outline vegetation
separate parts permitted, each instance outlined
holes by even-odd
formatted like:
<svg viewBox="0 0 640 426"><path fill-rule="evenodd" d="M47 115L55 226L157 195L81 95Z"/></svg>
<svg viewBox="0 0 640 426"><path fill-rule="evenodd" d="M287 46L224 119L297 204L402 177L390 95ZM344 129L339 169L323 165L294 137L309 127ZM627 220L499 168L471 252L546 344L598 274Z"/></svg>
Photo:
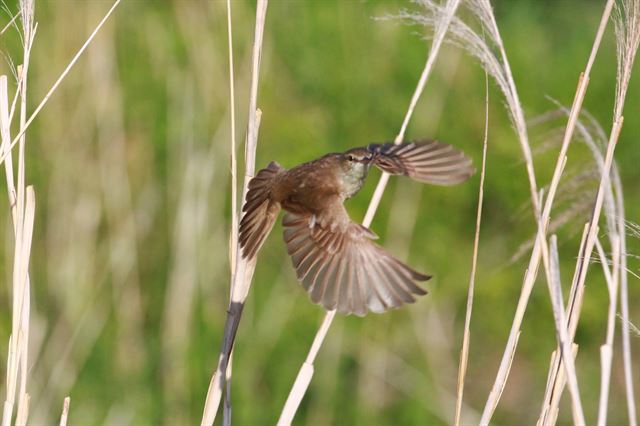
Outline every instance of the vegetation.
<svg viewBox="0 0 640 426"><path fill-rule="evenodd" d="M195 424L201 418L209 381L217 361L229 300L231 204L229 91L226 2L168 1L122 1L26 131L23 192L29 200L28 184L34 187L36 207L29 265L30 291L29 353L26 391L30 394L29 424L52 423L60 417L64 398L70 396L69 424ZM295 424L448 424L454 421L457 378L475 230L480 175L452 188L429 187L392 177L371 225L388 251L435 278L428 283L429 294L411 306L381 315L335 318L315 363L316 373L296 415ZM287 168L329 152L393 139L398 133L431 46L432 29L410 17L429 12L420 5L396 1L271 1L267 9L257 103L261 111L256 164L259 169L274 159ZM478 423L500 365L538 228L519 136L499 85L489 79L487 168L462 423ZM570 108L606 2L577 0L557 2L514 0L494 3L495 16L525 117L538 185L547 195L567 120L559 105ZM236 342L232 382L233 424L275 424L324 314L298 285L277 225L259 256ZM589 220L601 175L588 138L602 156L613 121L617 79L615 27L609 22L592 70L581 119L556 196L548 235L557 234L560 277L566 305L584 224ZM480 168L485 130L485 71L459 42L444 43L406 132L406 139L437 138L466 151ZM496 424L532 424L540 417L551 357L558 341L545 269L542 263L524 317L510 376L492 421ZM24 115L28 118L104 16L112 2L36 2L34 43L30 53ZM631 324L640 324L639 288L640 214L639 88L638 72L632 74L624 106L626 117L614 154L629 228L626 246ZM575 341L579 346L575 366L586 424L597 423L601 378L600 348L607 336L609 293L601 265L593 263L589 270ZM238 152L241 165L247 120L256 2L234 1L232 5ZM5 279L0 298L0 355L9 357L15 292L14 247L29 235L15 233L10 202L2 200L0 262ZM626 325L616 318L607 424L628 424L620 331ZM1 73L7 75L9 106L17 91L16 65L25 63L21 18L0 37L4 58ZM374 171L362 192L346 205L353 219L363 219L379 175ZM610 263L615 262L606 201L598 235ZM573 422L568 388L560 404L558 425ZM9 3L0 27L29 2ZM10 136L19 135L22 100L18 100ZM640 352L639 336L631 332L631 354ZM473 23L471 12L462 6L456 16ZM16 176L21 162L17 146L12 153ZM639 363L633 364L637 402ZM604 129L603 146L596 122ZM592 259L601 261L597 246Z"/></svg>

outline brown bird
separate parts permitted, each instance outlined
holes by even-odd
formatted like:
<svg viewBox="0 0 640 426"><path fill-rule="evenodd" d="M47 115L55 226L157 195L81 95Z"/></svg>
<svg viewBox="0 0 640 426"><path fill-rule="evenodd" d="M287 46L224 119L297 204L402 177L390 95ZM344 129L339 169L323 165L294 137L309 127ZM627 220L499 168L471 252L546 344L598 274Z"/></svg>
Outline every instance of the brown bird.
<svg viewBox="0 0 640 426"><path fill-rule="evenodd" d="M374 144L340 153L331 153L288 170L273 161L250 181L243 210L244 215L241 221L239 239L244 258L251 259L256 255L272 228L281 208L286 212L283 221L285 242L298 278L309 294L312 301L328 310L336 310L343 314L365 315L368 310L377 313L415 301L414 296L428 293L415 283L432 278L414 270L371 241L378 237L371 230L351 220L343 204L361 189L371 165L393 175L406 175L420 182L438 185L454 185L467 180L475 171L469 158L451 146L437 141L425 141L412 143L392 144Z"/></svg>

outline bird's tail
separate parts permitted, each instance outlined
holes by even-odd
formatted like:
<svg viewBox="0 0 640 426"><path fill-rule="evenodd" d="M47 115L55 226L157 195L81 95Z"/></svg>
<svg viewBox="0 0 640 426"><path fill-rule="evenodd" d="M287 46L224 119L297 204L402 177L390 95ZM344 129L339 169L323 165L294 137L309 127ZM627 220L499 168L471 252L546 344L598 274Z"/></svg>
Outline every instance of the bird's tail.
<svg viewBox="0 0 640 426"><path fill-rule="evenodd" d="M263 244L272 228L278 215L280 208L280 203L272 199L271 192L276 177L285 171L277 162L272 162L264 169L260 170L254 178L249 183L248 190L242 211L244 212L240 225L239 236L239 241L242 248L243 257L249 259L254 257Z"/></svg>

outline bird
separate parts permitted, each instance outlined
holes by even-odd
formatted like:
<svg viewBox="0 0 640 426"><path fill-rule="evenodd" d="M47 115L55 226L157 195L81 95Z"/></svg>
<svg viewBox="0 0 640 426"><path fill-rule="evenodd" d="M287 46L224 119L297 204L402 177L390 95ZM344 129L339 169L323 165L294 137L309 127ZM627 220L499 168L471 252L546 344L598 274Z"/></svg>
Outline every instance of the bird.
<svg viewBox="0 0 640 426"><path fill-rule="evenodd" d="M452 146L433 139L413 142L372 144L338 153L330 153L287 170L273 160L249 181L239 228L239 240L243 259L254 259L273 227L281 210L285 211L282 222L285 243L298 279L309 294L311 301L329 311L335 310L341 314L363 316L369 312L379 313L416 301L415 297L428 293L416 283L429 280L431 276L418 272L393 256L373 241L379 237L371 230L351 220L343 203L360 191L372 165L391 175L403 175L423 183L448 186L464 182L475 173L471 158Z"/></svg>

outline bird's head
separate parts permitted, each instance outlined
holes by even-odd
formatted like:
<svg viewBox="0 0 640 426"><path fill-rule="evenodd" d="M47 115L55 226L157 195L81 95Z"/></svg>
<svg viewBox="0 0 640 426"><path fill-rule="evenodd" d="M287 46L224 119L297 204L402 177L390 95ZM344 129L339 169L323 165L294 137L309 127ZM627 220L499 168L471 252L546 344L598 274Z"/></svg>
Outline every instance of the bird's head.
<svg viewBox="0 0 640 426"><path fill-rule="evenodd" d="M363 148L354 148L340 155L340 160L344 171L349 174L356 175L359 177L364 177L370 168L372 157L372 153Z"/></svg>
<svg viewBox="0 0 640 426"><path fill-rule="evenodd" d="M360 190L368 173L371 164L372 154L365 149L361 148L356 148L340 154L336 154L340 166L341 172L340 174L342 187L342 192L345 198L349 198Z"/></svg>

